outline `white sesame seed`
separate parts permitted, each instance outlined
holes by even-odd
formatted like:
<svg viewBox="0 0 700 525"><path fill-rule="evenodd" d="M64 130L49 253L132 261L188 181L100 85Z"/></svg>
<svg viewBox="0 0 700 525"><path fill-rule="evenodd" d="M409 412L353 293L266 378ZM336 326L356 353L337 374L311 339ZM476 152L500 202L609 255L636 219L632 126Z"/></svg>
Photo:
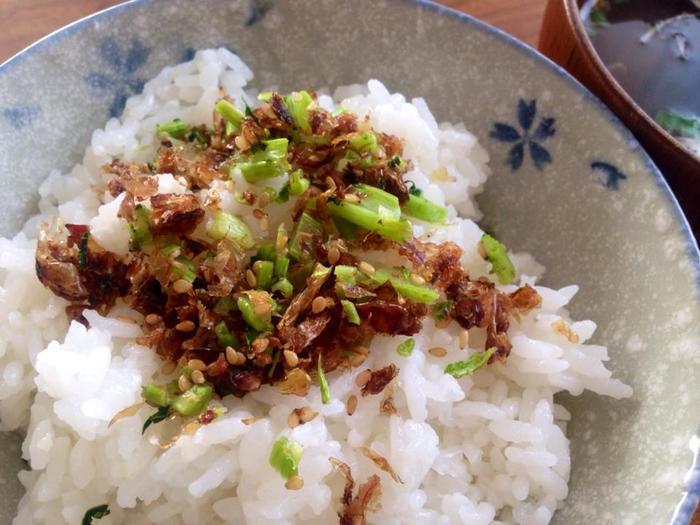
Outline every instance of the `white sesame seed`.
<svg viewBox="0 0 700 525"><path fill-rule="evenodd" d="M175 327L176 330L180 332L190 332L195 329L195 325L193 321L188 320L184 320L186 321L179 322Z"/></svg>
<svg viewBox="0 0 700 525"><path fill-rule="evenodd" d="M428 354L429 353L434 356L439 358L443 357L447 355L447 352L445 348L439 347L433 347L428 350Z"/></svg>
<svg viewBox="0 0 700 525"><path fill-rule="evenodd" d="M357 396L353 395L351 395L348 399L346 405L346 411L349 416L353 415L357 407L358 401L358 400Z"/></svg>
<svg viewBox="0 0 700 525"><path fill-rule="evenodd" d="M326 308L327 304L326 298L322 296L316 296L312 302L311 309L314 314L317 314L321 312Z"/></svg>
<svg viewBox="0 0 700 525"><path fill-rule="evenodd" d="M198 359L190 359L187 364L187 366L190 370L197 371L202 371L206 370L207 366L206 365L202 360Z"/></svg>
<svg viewBox="0 0 700 525"><path fill-rule="evenodd" d="M175 292L179 294L183 294L189 292L192 288L192 284L187 281L183 279L178 279L173 283L172 287Z"/></svg>
<svg viewBox="0 0 700 525"><path fill-rule="evenodd" d="M371 275L375 273L375 269L372 265L365 261L361 261L358 266L359 270L367 275Z"/></svg>
<svg viewBox="0 0 700 525"><path fill-rule="evenodd" d="M203 372L199 370L192 370L191 375L192 381L196 384L202 384L205 382L205 378Z"/></svg>
<svg viewBox="0 0 700 525"><path fill-rule="evenodd" d="M358 374L355 380L356 385L361 388L365 386L369 381L371 379L372 371L369 369L367 369L362 372Z"/></svg>
<svg viewBox="0 0 700 525"><path fill-rule="evenodd" d="M290 350L284 350L283 355L287 366L291 368L296 367L299 362L298 355L294 352Z"/></svg>
<svg viewBox="0 0 700 525"><path fill-rule="evenodd" d="M192 387L192 383L190 381L186 376L182 375L181 375L178 380L178 388L183 392L188 390Z"/></svg>

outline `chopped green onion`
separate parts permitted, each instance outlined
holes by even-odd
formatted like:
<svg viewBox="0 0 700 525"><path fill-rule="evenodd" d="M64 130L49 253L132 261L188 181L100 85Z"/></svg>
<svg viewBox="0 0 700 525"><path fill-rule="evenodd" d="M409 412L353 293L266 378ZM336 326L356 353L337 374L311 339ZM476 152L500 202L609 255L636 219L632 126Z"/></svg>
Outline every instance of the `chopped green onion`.
<svg viewBox="0 0 700 525"><path fill-rule="evenodd" d="M304 177L303 176L303 172L300 170L294 170L290 175L289 189L289 193L293 196L297 196L301 195L307 191L310 186L310 180Z"/></svg>
<svg viewBox="0 0 700 525"><path fill-rule="evenodd" d="M152 239L150 228L150 210L141 204L137 204L134 209L135 217L134 221L129 223L129 227L130 241L133 248L138 249Z"/></svg>
<svg viewBox="0 0 700 525"><path fill-rule="evenodd" d="M197 265L189 259L183 256L179 256L173 261L172 268L173 274L179 279L183 279L192 284L196 280L197 274Z"/></svg>
<svg viewBox="0 0 700 525"><path fill-rule="evenodd" d="M324 404L328 404L330 401L330 391L328 383L324 373L322 362L322 355L319 353L317 364L317 371L322 402Z"/></svg>
<svg viewBox="0 0 700 525"><path fill-rule="evenodd" d="M261 92L257 97L257 99L263 102L269 103L272 97L272 92Z"/></svg>
<svg viewBox="0 0 700 525"><path fill-rule="evenodd" d="M270 261L274 261L276 256L276 249L275 245L271 242L265 242L260 245L257 252L256 251L255 260Z"/></svg>
<svg viewBox="0 0 700 525"><path fill-rule="evenodd" d="M400 242L404 241L410 237L412 233L412 228L410 223L404 219L393 219L389 217L383 217L378 213L359 205L345 201L338 203L328 202L327 208L331 215L348 221L367 230L376 232L386 239Z"/></svg>
<svg viewBox="0 0 700 525"><path fill-rule="evenodd" d="M235 133L236 131L236 126L230 122L226 120L225 127L225 135L228 137Z"/></svg>
<svg viewBox="0 0 700 525"><path fill-rule="evenodd" d="M449 314L452 307L452 301L444 301L436 303L433 307L432 312L433 316L438 320L443 321L449 318Z"/></svg>
<svg viewBox="0 0 700 525"><path fill-rule="evenodd" d="M276 138L260 142L264 147L264 149L254 155L254 160L284 160L286 161L288 153L288 138Z"/></svg>
<svg viewBox="0 0 700 525"><path fill-rule="evenodd" d="M495 346L483 352L477 353L472 355L467 359L455 362L447 365L444 372L456 378L459 378L473 373L487 363L496 350Z"/></svg>
<svg viewBox="0 0 700 525"><path fill-rule="evenodd" d="M78 263L78 270L84 270L87 265L88 255L88 251L89 231L86 231L81 237L79 242Z"/></svg>
<svg viewBox="0 0 700 525"><path fill-rule="evenodd" d="M260 315L255 312L255 308L251 299L247 295L242 295L237 299L237 304L244 321L251 327L259 332L269 332L273 330L273 327L269 316Z"/></svg>
<svg viewBox="0 0 700 525"><path fill-rule="evenodd" d="M305 91L301 91L292 93L284 99L291 115L297 127L307 134L311 134L311 128L309 120L309 114L308 107L312 104L313 100L309 93Z"/></svg>
<svg viewBox="0 0 700 525"><path fill-rule="evenodd" d="M501 284L508 284L512 282L515 277L515 269L507 254L505 245L504 245L488 234L484 234L481 239L481 243L487 260L491 263L493 273L495 273L498 279Z"/></svg>
<svg viewBox="0 0 700 525"><path fill-rule="evenodd" d="M424 221L432 223L439 223L444 222L447 218L448 213L446 208L431 201L421 196L409 194L409 198L403 207L403 211L406 215L411 216Z"/></svg>
<svg viewBox="0 0 700 525"><path fill-rule="evenodd" d="M278 278L282 278L286 277L290 263L290 259L285 256L276 256L274 263L274 275Z"/></svg>
<svg viewBox="0 0 700 525"><path fill-rule="evenodd" d="M251 249L254 245L253 235L249 226L241 219L223 211L217 211L211 224L207 230L207 234L213 239L218 241L226 239L234 243L243 249Z"/></svg>
<svg viewBox="0 0 700 525"><path fill-rule="evenodd" d="M359 315L355 306L351 301L344 299L340 301L344 312L347 318L349 323L359 325L361 322Z"/></svg>
<svg viewBox="0 0 700 525"><path fill-rule="evenodd" d="M395 291L407 299L420 303L431 304L436 302L439 297L439 292L429 287L416 284L402 278L394 276L384 269L379 269L369 276L362 274L362 279L377 285L381 285L387 282L391 284Z"/></svg>
<svg viewBox="0 0 700 525"><path fill-rule="evenodd" d="M207 145L208 141L207 136L202 132L200 128L194 126L187 136L187 140L191 142L196 142L201 146Z"/></svg>
<svg viewBox="0 0 700 525"><path fill-rule="evenodd" d="M167 123L159 124L156 127L156 131L159 133L165 133L176 139L182 140L187 132L188 127L181 119L177 118L172 121Z"/></svg>
<svg viewBox="0 0 700 525"><path fill-rule="evenodd" d="M171 409L183 416L191 416L196 415L204 411L212 398L213 388L208 385L197 385L192 387L175 398L171 404Z"/></svg>
<svg viewBox="0 0 700 525"><path fill-rule="evenodd" d="M275 265L272 261L264 260L266 261L259 261L255 263L255 270L257 285L258 288L265 290L267 290L271 287Z"/></svg>
<svg viewBox="0 0 700 525"><path fill-rule="evenodd" d="M314 251L315 245L322 235L322 225L307 213L303 212L289 241L288 246L288 252L291 257L298 261L303 259L307 254L307 250Z"/></svg>
<svg viewBox="0 0 700 525"><path fill-rule="evenodd" d="M143 399L152 406L161 407L166 407L170 405L171 399L166 389L154 384L148 384L150 385L143 386L141 394Z"/></svg>
<svg viewBox="0 0 700 525"><path fill-rule="evenodd" d="M342 239L351 240L357 238L357 226L353 224L346 220L339 217L333 217L333 221Z"/></svg>
<svg viewBox="0 0 700 525"><path fill-rule="evenodd" d="M82 520L81 525L93 525L93 520L98 520L110 514L109 508L107 504L103 504L91 508L86 511Z"/></svg>
<svg viewBox="0 0 700 525"><path fill-rule="evenodd" d="M409 195L413 195L418 197L422 195L422 190L415 185L412 181L406 181L406 183L410 186L409 189Z"/></svg>
<svg viewBox="0 0 700 525"><path fill-rule="evenodd" d="M241 345L237 337L229 331L227 324L222 319L216 326L214 330L218 340L219 344L223 347L228 347L237 348Z"/></svg>
<svg viewBox="0 0 700 525"><path fill-rule="evenodd" d="M396 349L397 353L402 356L407 357L411 355L413 351L415 346L415 342L413 338L408 338L399 344Z"/></svg>
<svg viewBox="0 0 700 525"><path fill-rule="evenodd" d="M282 355L281 349L276 349L273 354L272 363L271 361L270 367L268 371L268 377L272 378L278 365L280 359L281 353Z"/></svg>
<svg viewBox="0 0 700 525"><path fill-rule="evenodd" d="M292 284L287 278L282 278L273 285L271 289L272 292L280 292L284 298L288 298L292 296L294 288Z"/></svg>
<svg viewBox="0 0 700 525"><path fill-rule="evenodd" d="M170 411L169 407L161 407L153 414L147 418L142 427L142 435L152 424L156 424L165 420L168 416Z"/></svg>
<svg viewBox="0 0 700 525"><path fill-rule="evenodd" d="M285 171L283 167L279 163L272 160L263 160L263 161L243 163L239 166L243 175L247 182L253 183L283 175Z"/></svg>
<svg viewBox="0 0 700 525"><path fill-rule="evenodd" d="M383 219L389 219L396 220L400 218L401 214L401 210L398 198L390 193L376 187L364 184L357 184L352 187L360 194L361 199L360 206L376 213Z"/></svg>
<svg viewBox="0 0 700 525"><path fill-rule="evenodd" d="M684 137L691 138L700 139L700 119L682 115L672 111L668 111L664 110L657 113L655 119L657 123L667 131L672 134Z"/></svg>
<svg viewBox="0 0 700 525"><path fill-rule="evenodd" d="M303 452L303 447L297 442L287 437L282 436L274 443L269 456L269 464L285 479L298 474L298 468Z"/></svg>
<svg viewBox="0 0 700 525"><path fill-rule="evenodd" d="M377 138L375 134L369 131L357 133L350 136L349 141L350 145L354 150L359 152L372 151L377 148Z"/></svg>
<svg viewBox="0 0 700 525"><path fill-rule="evenodd" d="M219 299L215 305L213 309L214 313L222 316L227 314L231 311L236 308L235 300L229 296L224 296Z"/></svg>
<svg viewBox="0 0 700 525"><path fill-rule="evenodd" d="M326 267L320 263L316 263L311 274L310 279L317 279L326 277L330 273L330 268Z"/></svg>
<svg viewBox="0 0 700 525"><path fill-rule="evenodd" d="M343 283L347 285L356 285L356 278L358 271L356 267L343 265L338 265L334 267L334 274L336 278Z"/></svg>
<svg viewBox="0 0 700 525"><path fill-rule="evenodd" d="M215 106L215 110L223 116L226 120L234 126L236 132L241 130L241 123L245 115L242 111L229 101L225 99L220 99Z"/></svg>

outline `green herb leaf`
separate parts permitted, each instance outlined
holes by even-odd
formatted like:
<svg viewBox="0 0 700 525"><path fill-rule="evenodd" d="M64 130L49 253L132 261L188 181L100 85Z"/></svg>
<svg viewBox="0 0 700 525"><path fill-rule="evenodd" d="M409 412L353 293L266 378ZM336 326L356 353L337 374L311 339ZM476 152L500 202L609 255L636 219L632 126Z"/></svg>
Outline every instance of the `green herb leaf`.
<svg viewBox="0 0 700 525"><path fill-rule="evenodd" d="M444 372L456 378L459 378L473 373L487 363L496 350L494 346L483 352L477 353L472 355L467 359L455 362L447 365Z"/></svg>
<svg viewBox="0 0 700 525"><path fill-rule="evenodd" d="M86 511L82 520L81 525L91 525L93 522L93 520L98 520L110 514L109 508L107 504L103 504L91 508Z"/></svg>
<svg viewBox="0 0 700 525"><path fill-rule="evenodd" d="M401 158L399 155L393 155L387 162L387 166L391 168L394 168L403 169L405 165L405 163ZM415 188L415 185L412 187Z"/></svg>
<svg viewBox="0 0 700 525"><path fill-rule="evenodd" d="M148 427L154 424L160 423L168 417L170 408L166 406L165 407L161 407L153 414L147 418L143 425L142 430L142 434L144 434Z"/></svg>
<svg viewBox="0 0 700 525"><path fill-rule="evenodd" d="M452 307L452 301L444 301L436 303L433 307L432 312L433 316L438 320L443 321L448 319L450 311Z"/></svg>
<svg viewBox="0 0 700 525"><path fill-rule="evenodd" d="M225 348L225 347L229 346L235 349L239 347L240 343L237 337L229 331L225 321L221 320L215 327L215 332L218 341L221 346Z"/></svg>
<svg viewBox="0 0 700 525"><path fill-rule="evenodd" d="M408 338L399 344L396 349L397 353L402 356L407 357L411 355L413 351L415 346L415 342L413 338Z"/></svg>
<svg viewBox="0 0 700 525"><path fill-rule="evenodd" d="M498 279L501 284L508 284L512 282L515 277L515 269L507 254L506 247L490 235L484 234L481 239L481 243L487 260L491 263L493 273L495 273Z"/></svg>
<svg viewBox="0 0 700 525"><path fill-rule="evenodd" d="M292 439L282 436L274 444L270 452L269 461L270 465L285 479L298 474L298 468L303 452L302 446L297 442Z"/></svg>
<svg viewBox="0 0 700 525"><path fill-rule="evenodd" d="M320 352L317 363L317 371L322 402L324 404L328 404L330 401L330 391L328 383L326 378L324 372L322 364L322 357Z"/></svg>

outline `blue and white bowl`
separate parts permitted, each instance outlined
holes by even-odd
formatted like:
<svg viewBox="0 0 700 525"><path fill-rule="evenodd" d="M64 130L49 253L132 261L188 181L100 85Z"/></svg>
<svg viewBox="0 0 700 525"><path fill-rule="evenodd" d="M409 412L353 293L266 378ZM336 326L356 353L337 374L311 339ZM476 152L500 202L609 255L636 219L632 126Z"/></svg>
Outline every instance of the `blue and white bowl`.
<svg viewBox="0 0 700 525"><path fill-rule="evenodd" d="M513 38L477 21L431 3L400 0L308 1L134 0L64 28L10 60L0 70L0 235L13 234L34 210L37 186L53 168L65 170L78 161L93 131L122 110L127 97L138 92L161 68L192 56L195 49L226 45L255 69L258 87L276 85L282 90L307 86L336 86L378 77L392 90L425 97L440 120L463 121L489 151L493 173L479 202L486 218L483 225L515 249L532 252L548 269L544 283L556 286L576 282L582 288L571 314L599 322L597 340L610 346L613 373L634 387L634 398L620 402L590 395L560 399L574 415L569 428L573 463L569 498L553 520L559 524L687 524L699 494L698 471L687 475L694 458L689 445L700 420L700 351L700 310L698 300L698 253L696 244L666 182L627 130L587 91L562 70ZM21 467L18 435L0 435L0 522L10 523L21 491L15 475Z"/></svg>

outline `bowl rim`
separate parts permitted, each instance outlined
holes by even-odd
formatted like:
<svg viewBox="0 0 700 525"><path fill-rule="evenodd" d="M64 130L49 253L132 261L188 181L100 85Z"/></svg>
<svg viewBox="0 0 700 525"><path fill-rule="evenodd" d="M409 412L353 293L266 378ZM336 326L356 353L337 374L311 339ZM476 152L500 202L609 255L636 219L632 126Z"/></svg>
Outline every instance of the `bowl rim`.
<svg viewBox="0 0 700 525"><path fill-rule="evenodd" d="M612 86L615 98L624 105L626 110L633 112L640 118L643 123L651 128L667 145L675 150L680 150L678 154L685 158L686 162L695 164L700 171L700 157L691 153L686 147L665 129L656 122L634 99L616 79L600 57L587 32L580 14L580 4L585 0L564 0L564 6L567 17L572 27L579 48L594 65L596 74L607 84Z"/></svg>
<svg viewBox="0 0 700 525"><path fill-rule="evenodd" d="M501 40L536 64L543 66L561 78L573 91L592 104L593 108L598 111L623 138L629 151L638 156L644 166L647 173L651 175L657 187L670 206L681 235L686 242L685 255L689 258L696 276L695 281L695 301L700 303L700 254L698 243L674 193L658 168L633 134L620 119L594 94L565 69L535 49L505 31L465 13L430 0L384 0L411 4L417 8L455 19L480 32ZM123 11L168 0L127 0L108 8L98 11L57 29L21 50L0 64L0 79L14 68L40 51L97 21L104 21ZM687 488L676 508L672 520L674 524L678 523L678 513L689 506L695 507L695 503L700 499L700 485ZM574 23L575 31L584 31L584 42L593 50L579 17L578 24ZM572 20L569 10L573 2L578 12L577 0L564 0L568 18ZM690 467L690 471L700 468L700 454ZM651 123L671 139L669 134L654 122ZM598 65L602 64L596 53L592 51ZM603 71L617 84L604 66ZM626 98L630 97L620 88ZM674 144L681 145L672 139Z"/></svg>

